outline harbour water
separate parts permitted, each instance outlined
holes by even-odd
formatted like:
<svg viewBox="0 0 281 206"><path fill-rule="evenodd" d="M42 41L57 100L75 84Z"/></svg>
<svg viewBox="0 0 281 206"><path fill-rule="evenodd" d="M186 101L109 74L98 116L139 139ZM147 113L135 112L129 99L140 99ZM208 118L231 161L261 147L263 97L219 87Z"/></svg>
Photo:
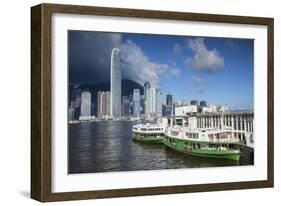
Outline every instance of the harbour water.
<svg viewBox="0 0 281 206"><path fill-rule="evenodd" d="M213 167L226 166L253 165L253 158L249 158L249 155L243 154L246 149L242 149L242 154L239 162L230 160L199 157L189 155L176 152L168 148L162 144L155 144L132 141L132 126L138 122L126 121L104 121L102 122L86 122L75 124L69 124L68 131L68 174L87 173L123 171L150 170L186 168Z"/></svg>

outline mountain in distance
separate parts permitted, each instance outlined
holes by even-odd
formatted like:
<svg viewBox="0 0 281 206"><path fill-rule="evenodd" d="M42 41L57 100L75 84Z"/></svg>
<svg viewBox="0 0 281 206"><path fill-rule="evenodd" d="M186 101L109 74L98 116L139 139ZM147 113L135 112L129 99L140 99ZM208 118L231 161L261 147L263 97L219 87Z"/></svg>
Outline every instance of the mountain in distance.
<svg viewBox="0 0 281 206"><path fill-rule="evenodd" d="M135 89L139 89L140 90L140 94L142 95L144 94L144 90L143 86L136 82L132 80L127 79L123 79L121 83L122 87L121 92L122 96L128 96L133 94L133 90ZM93 96L97 95L97 92L100 91L110 91L110 82L105 82L107 83L90 84L86 84L80 85L77 89L85 90L89 90L92 94Z"/></svg>

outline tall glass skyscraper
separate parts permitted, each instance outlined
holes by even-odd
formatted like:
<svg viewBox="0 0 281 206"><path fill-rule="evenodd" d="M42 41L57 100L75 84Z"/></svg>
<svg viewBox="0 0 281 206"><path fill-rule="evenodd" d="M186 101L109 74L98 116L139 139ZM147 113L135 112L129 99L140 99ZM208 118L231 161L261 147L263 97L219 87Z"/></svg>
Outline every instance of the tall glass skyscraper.
<svg viewBox="0 0 281 206"><path fill-rule="evenodd" d="M80 116L91 116L91 93L87 91L85 91L81 93L81 109Z"/></svg>
<svg viewBox="0 0 281 206"><path fill-rule="evenodd" d="M151 113L155 114L156 113L157 105L157 99L156 101L157 96L157 92L156 88L150 88L151 92Z"/></svg>
<svg viewBox="0 0 281 206"><path fill-rule="evenodd" d="M111 56L111 76L110 74L111 82L110 86L111 88L111 98L110 113L112 117L121 117L121 75L120 56L120 50L116 48L115 47L112 51Z"/></svg>
<svg viewBox="0 0 281 206"><path fill-rule="evenodd" d="M166 105L167 105L171 106L173 102L173 96L171 94L167 94L166 97Z"/></svg>
<svg viewBox="0 0 281 206"><path fill-rule="evenodd" d="M139 115L140 113L140 90L138 89L134 89L133 92L133 114L135 115Z"/></svg>
<svg viewBox="0 0 281 206"><path fill-rule="evenodd" d="M147 94L146 96L147 91L151 86L149 82L145 82L144 87L144 95L146 100L146 98Z"/></svg>
<svg viewBox="0 0 281 206"><path fill-rule="evenodd" d="M144 85L144 113L148 114L149 112L150 114L150 107L149 103L150 105L150 100L148 96L149 95L148 93L150 92L150 88L151 86L149 82L146 82Z"/></svg>

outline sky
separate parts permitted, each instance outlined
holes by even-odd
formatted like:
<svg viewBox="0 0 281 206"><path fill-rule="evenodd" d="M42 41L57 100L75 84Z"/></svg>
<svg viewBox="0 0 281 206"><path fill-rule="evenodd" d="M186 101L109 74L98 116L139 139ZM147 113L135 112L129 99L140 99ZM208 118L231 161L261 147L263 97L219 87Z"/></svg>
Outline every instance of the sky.
<svg viewBox="0 0 281 206"><path fill-rule="evenodd" d="M121 52L121 57L122 79L131 79L141 84L146 82L150 82L152 86L157 88L164 94L171 93L176 100L188 102L193 99L204 100L212 104L217 104L226 105L232 109L253 109L253 88L254 78L253 58L254 41L250 39L218 38L187 36L176 36L166 35L144 34L112 33L87 31L68 31L68 39L69 83L74 85L89 84L108 82L110 78L110 56L113 48L119 48Z"/></svg>

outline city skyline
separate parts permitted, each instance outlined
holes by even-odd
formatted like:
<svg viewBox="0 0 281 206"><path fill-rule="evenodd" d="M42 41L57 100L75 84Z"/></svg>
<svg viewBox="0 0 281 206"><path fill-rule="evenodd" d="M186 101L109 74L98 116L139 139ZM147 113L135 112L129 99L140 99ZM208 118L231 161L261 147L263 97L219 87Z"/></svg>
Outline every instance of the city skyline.
<svg viewBox="0 0 281 206"><path fill-rule="evenodd" d="M163 94L172 93L175 99L187 102L193 99L202 100L216 104L228 105L232 109L253 109L253 40L237 39L208 38L155 35L133 34L126 34L95 32L86 32L70 31L69 36L70 48L69 53L70 57L74 56L79 51L87 51L81 65L81 57L70 58L70 62L69 82L74 85L89 84L93 84L109 81L110 73L110 60L107 58L111 53L112 46L119 48L121 52L122 79L132 79L143 86L145 78L153 87L160 89ZM98 42L103 43L100 49L91 45ZM81 69L78 76L77 65L78 63ZM85 46L85 36L86 38L89 45ZM88 52L93 60L89 61ZM103 59L96 56L104 55ZM99 62L95 61L98 57ZM97 69L97 66L102 68Z"/></svg>

